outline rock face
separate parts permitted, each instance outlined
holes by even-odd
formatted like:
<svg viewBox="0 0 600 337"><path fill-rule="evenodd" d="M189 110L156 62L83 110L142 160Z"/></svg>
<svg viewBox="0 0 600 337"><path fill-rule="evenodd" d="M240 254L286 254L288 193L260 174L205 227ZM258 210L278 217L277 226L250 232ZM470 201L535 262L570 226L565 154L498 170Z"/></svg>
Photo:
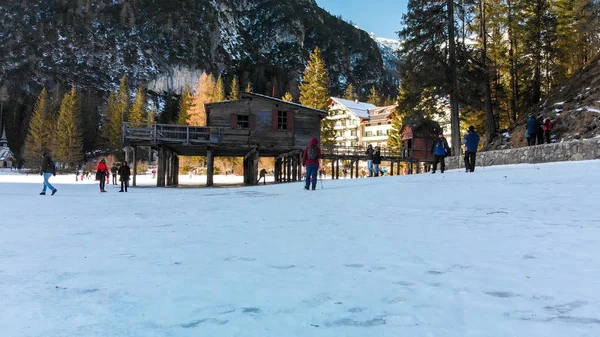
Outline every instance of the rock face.
<svg viewBox="0 0 600 337"><path fill-rule="evenodd" d="M347 83L353 83L364 96L373 84L385 82L386 74L379 46L368 34L333 16L317 6L314 0L65 0L22 0L4 2L0 7L0 26L11 28L0 30L0 83L7 87L11 98L23 91L37 95L41 86L52 87L57 84L77 86L84 89L108 90L114 88L122 75L128 75L132 84L150 83L149 89L162 93L178 93L183 85L197 78L202 71L224 76L228 80L237 75L244 87L249 81L256 92L270 94L274 85L280 93L296 89L310 52L317 46L322 49L332 86L332 94L342 92Z"/></svg>
<svg viewBox="0 0 600 337"><path fill-rule="evenodd" d="M587 140L572 141L548 144L504 150L490 151L477 153L476 166L507 165L512 164L535 163L542 163L564 161L575 161L600 159L600 139L585 139ZM463 157L455 157L446 158L446 167L449 169L464 168Z"/></svg>

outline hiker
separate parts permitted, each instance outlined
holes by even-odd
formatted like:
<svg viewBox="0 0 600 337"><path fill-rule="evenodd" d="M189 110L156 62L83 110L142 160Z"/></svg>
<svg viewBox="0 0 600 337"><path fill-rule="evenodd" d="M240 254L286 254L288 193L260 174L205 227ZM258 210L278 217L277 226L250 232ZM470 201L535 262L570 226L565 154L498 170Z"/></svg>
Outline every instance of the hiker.
<svg viewBox="0 0 600 337"><path fill-rule="evenodd" d="M107 182L107 177L109 173L109 170L106 164L106 163L105 159L103 159L98 163L97 167L96 180L100 180L99 181L100 192L107 192L105 189L105 185Z"/></svg>
<svg viewBox="0 0 600 337"><path fill-rule="evenodd" d="M316 138L312 138L309 144L305 149L303 155L302 161L302 165L306 167L305 186L304 190L309 190L309 186L312 181L312 190L316 190L317 180L317 175L319 167L319 160L321 157L321 151L319 145L318 147L319 142Z"/></svg>
<svg viewBox="0 0 600 337"><path fill-rule="evenodd" d="M544 144L544 131L543 126L544 116L541 114L539 114L537 120L538 124L537 125L537 134L536 132L537 138L537 144L542 145L540 144Z"/></svg>
<svg viewBox="0 0 600 337"><path fill-rule="evenodd" d="M374 151L371 144L369 144L366 151L367 161L368 168L369 172L369 177L372 177L374 173L373 166L373 157Z"/></svg>
<svg viewBox="0 0 600 337"><path fill-rule="evenodd" d="M439 132L438 137L434 142L432 146L431 152L434 156L434 160L432 173L436 173L437 167L438 162L441 163L440 169L443 174L445 170L445 157L450 154L450 149L447 141L443 135L443 132Z"/></svg>
<svg viewBox="0 0 600 337"><path fill-rule="evenodd" d="M131 173L130 167L128 165L126 161L124 161L122 165L119 167L118 172L120 179L121 184L121 188L119 192L127 192L127 190ZM113 177L115 176L113 173Z"/></svg>
<svg viewBox="0 0 600 337"><path fill-rule="evenodd" d="M79 177L81 169L81 165L77 165L75 175L76 177L76 181L80 180L79 179Z"/></svg>
<svg viewBox="0 0 600 337"><path fill-rule="evenodd" d="M476 159L476 154L480 139L479 135L474 131L474 126L469 126L468 132L465 136L462 142L465 146L466 149L464 158L465 168L466 172L474 172Z"/></svg>
<svg viewBox="0 0 600 337"><path fill-rule="evenodd" d="M543 130L544 138L546 143L549 144L551 143L550 130L552 129L553 125L553 123L549 117L546 117L543 122Z"/></svg>
<svg viewBox="0 0 600 337"><path fill-rule="evenodd" d="M373 168L375 177L378 177L380 173L380 171L379 167L381 163L381 155L379 146L376 146L374 151L373 154Z"/></svg>
<svg viewBox="0 0 600 337"><path fill-rule="evenodd" d="M112 183L113 185L117 185L117 175L119 171L119 168L116 163L114 164L113 164L110 170L110 171L112 175Z"/></svg>
<svg viewBox="0 0 600 337"><path fill-rule="evenodd" d="M537 135L536 137L538 126L538 122L535 117L534 115L530 115L530 116L527 122L526 127L525 137L526 137L528 142L528 146L532 146L537 144L536 143Z"/></svg>
<svg viewBox="0 0 600 337"><path fill-rule="evenodd" d="M40 195L46 195L46 189L48 188L52 191L51 195L54 195L58 190L50 184L48 179L52 176L56 176L56 168L54 163L50 155L47 151L43 151L42 157L43 157L40 175L43 176L44 180L43 185L43 189Z"/></svg>
<svg viewBox="0 0 600 337"><path fill-rule="evenodd" d="M155 179L156 177L156 169L152 169L152 179Z"/></svg>

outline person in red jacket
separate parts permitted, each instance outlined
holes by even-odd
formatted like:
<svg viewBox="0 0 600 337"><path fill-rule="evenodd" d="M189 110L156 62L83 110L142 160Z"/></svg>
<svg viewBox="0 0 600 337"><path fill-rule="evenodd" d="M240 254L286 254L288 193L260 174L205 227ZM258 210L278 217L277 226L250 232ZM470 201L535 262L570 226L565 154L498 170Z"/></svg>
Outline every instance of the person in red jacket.
<svg viewBox="0 0 600 337"><path fill-rule="evenodd" d="M312 190L316 190L317 179L317 175L319 167L319 160L321 157L321 151L319 145L318 147L319 141L315 138L313 138L305 149L303 155L302 163L306 168L306 178L305 190L309 190L309 186L312 178Z"/></svg>
<svg viewBox="0 0 600 337"><path fill-rule="evenodd" d="M100 192L107 192L104 188L106 183L106 178L108 174L109 170L106 164L106 163L105 159L103 159L98 163L96 177L98 181L99 179L100 185Z"/></svg>

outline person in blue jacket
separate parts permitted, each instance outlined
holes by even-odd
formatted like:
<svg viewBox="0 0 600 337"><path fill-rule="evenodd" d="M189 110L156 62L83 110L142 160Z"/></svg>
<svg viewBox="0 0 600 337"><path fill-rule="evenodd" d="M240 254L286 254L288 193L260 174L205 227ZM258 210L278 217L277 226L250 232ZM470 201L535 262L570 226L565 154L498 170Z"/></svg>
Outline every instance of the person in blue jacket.
<svg viewBox="0 0 600 337"><path fill-rule="evenodd" d="M436 173L438 161L441 164L440 169L442 174L444 173L445 167L445 157L450 155L450 149L447 141L444 137L442 132L440 132L437 139L434 142L432 146L431 152L434 156L434 161L433 166L432 173Z"/></svg>
<svg viewBox="0 0 600 337"><path fill-rule="evenodd" d="M526 133L526 137L528 142L528 146L536 145L537 134L539 123L535 117L534 115L530 115L530 116L527 122Z"/></svg>
<svg viewBox="0 0 600 337"><path fill-rule="evenodd" d="M469 126L469 130L463 139L462 143L464 144L466 149L464 159L465 166L466 172L474 172L476 159L476 154L480 139L480 137L475 131L473 126Z"/></svg>

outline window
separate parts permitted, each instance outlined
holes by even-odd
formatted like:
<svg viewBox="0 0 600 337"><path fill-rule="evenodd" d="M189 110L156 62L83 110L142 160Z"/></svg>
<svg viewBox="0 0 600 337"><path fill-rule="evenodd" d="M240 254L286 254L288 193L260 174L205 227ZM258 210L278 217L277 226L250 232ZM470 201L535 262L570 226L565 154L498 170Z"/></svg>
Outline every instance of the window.
<svg viewBox="0 0 600 337"><path fill-rule="evenodd" d="M354 146L352 147L357 146L358 146L358 143L355 141L351 141L351 146Z"/></svg>
<svg viewBox="0 0 600 337"><path fill-rule="evenodd" d="M366 131L365 133L365 137L371 137L373 136L373 132L371 131Z"/></svg>
<svg viewBox="0 0 600 337"><path fill-rule="evenodd" d="M377 136L382 136L383 134L383 130L377 130Z"/></svg>
<svg viewBox="0 0 600 337"><path fill-rule="evenodd" d="M354 137L357 136L357 130L351 130L350 134L352 134L350 135Z"/></svg>
<svg viewBox="0 0 600 337"><path fill-rule="evenodd" d="M237 115L237 128L240 129L248 129L250 128L249 117L248 115Z"/></svg>
<svg viewBox="0 0 600 337"><path fill-rule="evenodd" d="M288 120L287 111L278 111L277 125L277 129L280 130L287 130L288 128Z"/></svg>
<svg viewBox="0 0 600 337"><path fill-rule="evenodd" d="M386 129L386 135L390 135L391 131L389 128L387 131Z"/></svg>

